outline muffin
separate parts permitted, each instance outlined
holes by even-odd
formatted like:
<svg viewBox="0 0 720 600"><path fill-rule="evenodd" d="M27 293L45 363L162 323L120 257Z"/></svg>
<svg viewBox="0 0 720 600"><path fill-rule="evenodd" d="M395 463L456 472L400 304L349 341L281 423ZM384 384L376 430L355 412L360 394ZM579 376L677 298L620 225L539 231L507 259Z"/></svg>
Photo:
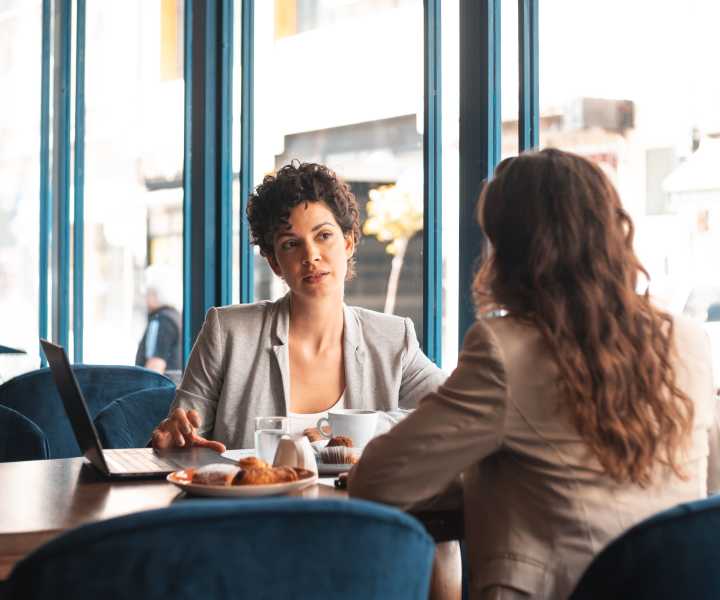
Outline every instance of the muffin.
<svg viewBox="0 0 720 600"><path fill-rule="evenodd" d="M344 447L351 448L354 446L353 441L350 437L344 436L336 436L331 438L328 442L327 447Z"/></svg>
<svg viewBox="0 0 720 600"><path fill-rule="evenodd" d="M320 462L327 464L355 464L359 459L359 449L339 445L324 448L319 452Z"/></svg>
<svg viewBox="0 0 720 600"><path fill-rule="evenodd" d="M211 464L199 468L194 471L192 479L193 484L224 486L232 485L234 479L240 470L239 468L233 465L223 464Z"/></svg>

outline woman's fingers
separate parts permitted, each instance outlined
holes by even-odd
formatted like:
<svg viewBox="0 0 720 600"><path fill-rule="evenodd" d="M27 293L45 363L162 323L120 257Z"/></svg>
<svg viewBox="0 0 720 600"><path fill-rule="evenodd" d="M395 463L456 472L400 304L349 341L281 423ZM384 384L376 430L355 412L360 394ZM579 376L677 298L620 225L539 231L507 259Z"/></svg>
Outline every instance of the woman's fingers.
<svg viewBox="0 0 720 600"><path fill-rule="evenodd" d="M177 408L171 414L167 422L167 428L172 434L175 445L179 447L189 447L192 443L193 436L196 430L191 423L185 410Z"/></svg>
<svg viewBox="0 0 720 600"><path fill-rule="evenodd" d="M176 408L170 415L170 420L174 422L181 433L185 435L191 435L193 432L193 427L188 418L187 412L180 408Z"/></svg>
<svg viewBox="0 0 720 600"><path fill-rule="evenodd" d="M164 419L155 430L165 434L157 438L164 440L160 443L167 443L166 447L172 446L183 447L191 445L192 440L195 430L190 423L184 410L180 409L175 409L168 418Z"/></svg>
<svg viewBox="0 0 720 600"><path fill-rule="evenodd" d="M153 432L152 442L153 448L164 449L172 446L181 447L201 446L209 448L219 453L226 452L225 444L199 436L196 432L201 422L199 413L195 410L185 411L179 408L173 411L167 419L163 420Z"/></svg>
<svg viewBox="0 0 720 600"><path fill-rule="evenodd" d="M172 436L167 432L157 427L153 432L152 439L152 444L153 448L160 449L164 449L170 447L172 444Z"/></svg>
<svg viewBox="0 0 720 600"><path fill-rule="evenodd" d="M192 409L187 412L187 417L189 421L195 428L199 428L201 424L200 415L196 410Z"/></svg>
<svg viewBox="0 0 720 600"><path fill-rule="evenodd" d="M227 451L225 445L220 442L212 440L209 440L196 434L193 437L192 443L194 446L205 447L220 453Z"/></svg>

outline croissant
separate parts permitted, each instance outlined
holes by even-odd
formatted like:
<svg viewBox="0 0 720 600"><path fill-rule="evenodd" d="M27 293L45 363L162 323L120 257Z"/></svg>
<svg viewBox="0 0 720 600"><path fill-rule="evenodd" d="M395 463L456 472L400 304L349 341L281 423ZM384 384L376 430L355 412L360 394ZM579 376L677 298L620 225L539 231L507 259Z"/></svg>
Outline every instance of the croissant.
<svg viewBox="0 0 720 600"><path fill-rule="evenodd" d="M300 479L294 469L287 467L275 467L273 468L250 468L241 470L235 477L232 483L234 485L262 485L295 481Z"/></svg>
<svg viewBox="0 0 720 600"><path fill-rule="evenodd" d="M243 469L257 468L261 468L265 469L270 468L270 465L266 462L259 458L254 456L238 459L238 465Z"/></svg>

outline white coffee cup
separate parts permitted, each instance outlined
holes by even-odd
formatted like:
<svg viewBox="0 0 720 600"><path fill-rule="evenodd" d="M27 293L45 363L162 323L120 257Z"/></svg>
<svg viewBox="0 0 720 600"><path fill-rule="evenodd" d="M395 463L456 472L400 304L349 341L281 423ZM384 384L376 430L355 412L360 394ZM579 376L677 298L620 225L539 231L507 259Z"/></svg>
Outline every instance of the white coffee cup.
<svg viewBox="0 0 720 600"><path fill-rule="evenodd" d="M351 438L355 447L362 448L374 437L376 429L378 416L377 412L372 410L356 409L337 409L329 411L327 418L322 418L318 420L317 427L323 437L328 438L335 436L345 436ZM329 429L330 433L326 433L325 429Z"/></svg>

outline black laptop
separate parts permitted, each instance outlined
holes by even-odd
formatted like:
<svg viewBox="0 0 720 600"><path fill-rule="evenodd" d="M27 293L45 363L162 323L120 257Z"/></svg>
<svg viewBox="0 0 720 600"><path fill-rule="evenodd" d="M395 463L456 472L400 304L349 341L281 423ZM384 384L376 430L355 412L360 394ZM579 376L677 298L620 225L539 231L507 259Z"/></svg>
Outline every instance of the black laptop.
<svg viewBox="0 0 720 600"><path fill-rule="evenodd" d="M59 393L79 446L85 457L100 471L108 477L117 478L148 477L162 477L171 472L188 467L197 467L214 463L236 463L207 448L201 447L154 450L149 448L115 449L104 450L101 444L81 390L72 370L64 348L41 339L41 344L45 353Z"/></svg>

